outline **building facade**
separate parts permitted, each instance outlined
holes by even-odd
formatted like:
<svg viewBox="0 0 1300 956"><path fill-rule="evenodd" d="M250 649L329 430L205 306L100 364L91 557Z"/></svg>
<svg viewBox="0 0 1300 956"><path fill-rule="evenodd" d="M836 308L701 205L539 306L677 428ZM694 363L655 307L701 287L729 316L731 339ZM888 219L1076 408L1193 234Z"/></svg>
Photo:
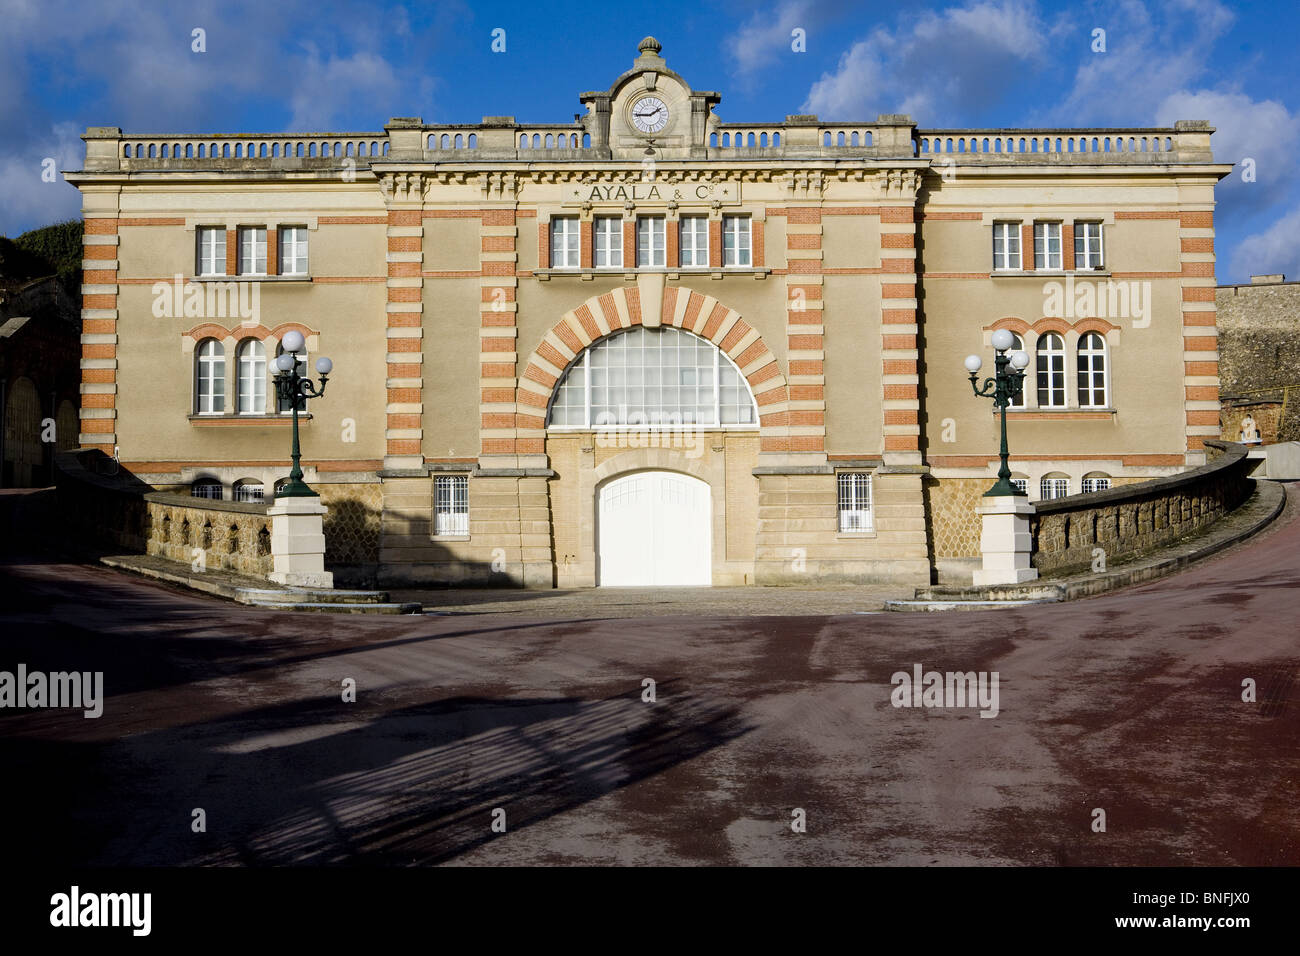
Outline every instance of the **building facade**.
<svg viewBox="0 0 1300 956"><path fill-rule="evenodd" d="M960 579L978 560L977 502L997 471L997 423L990 401L973 396L962 359L978 352L992 370L991 334L1006 327L1032 358L1023 399L1009 413L1013 463L1032 500L1176 473L1204 461L1202 439L1219 435L1213 227L1214 184L1232 168L1212 162L1209 125L1190 121L1162 130L926 130L899 114L851 124L793 115L778 123L727 124L715 112L720 94L692 89L646 37L632 66L606 90L581 95L586 114L570 124L528 125L505 115L462 127L395 118L380 133L316 135L129 136L112 127L88 130L86 168L66 177L83 192L86 227L81 444L101 448L150 484L208 495L267 497L288 470L286 417L267 382L280 340L292 328L306 336L308 362L327 354L336 362L326 397L313 402L303 427L306 479L323 496L331 566L383 583L509 583L540 587Z"/></svg>

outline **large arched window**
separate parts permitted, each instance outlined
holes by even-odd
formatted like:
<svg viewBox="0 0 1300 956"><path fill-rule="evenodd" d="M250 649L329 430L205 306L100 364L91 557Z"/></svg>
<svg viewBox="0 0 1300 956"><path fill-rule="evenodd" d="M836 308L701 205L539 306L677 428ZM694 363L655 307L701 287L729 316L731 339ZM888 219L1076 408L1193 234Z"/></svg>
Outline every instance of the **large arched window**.
<svg viewBox="0 0 1300 956"><path fill-rule="evenodd" d="M225 358L224 347L216 339L206 339L199 344L196 350L196 411L200 414L220 414L224 412L225 378Z"/></svg>
<svg viewBox="0 0 1300 956"><path fill-rule="evenodd" d="M1065 375L1065 356L1064 343L1060 334L1052 332L1044 335L1039 339L1037 346L1037 382L1038 406L1044 408L1057 408L1066 406Z"/></svg>
<svg viewBox="0 0 1300 956"><path fill-rule="evenodd" d="M639 425L758 426L757 406L748 385L733 362L712 343L685 331L668 327L653 329L638 327L611 336L591 346L570 366L556 388L548 418L549 426L582 428Z"/></svg>
<svg viewBox="0 0 1300 956"><path fill-rule="evenodd" d="M1106 353L1104 340L1098 333L1090 332L1080 337L1077 353L1077 369L1078 399L1080 407L1105 408L1107 403L1106 374Z"/></svg>
<svg viewBox="0 0 1300 956"><path fill-rule="evenodd" d="M238 408L240 414L265 414L266 410L267 369L265 348L258 339L247 339L240 344L238 351Z"/></svg>

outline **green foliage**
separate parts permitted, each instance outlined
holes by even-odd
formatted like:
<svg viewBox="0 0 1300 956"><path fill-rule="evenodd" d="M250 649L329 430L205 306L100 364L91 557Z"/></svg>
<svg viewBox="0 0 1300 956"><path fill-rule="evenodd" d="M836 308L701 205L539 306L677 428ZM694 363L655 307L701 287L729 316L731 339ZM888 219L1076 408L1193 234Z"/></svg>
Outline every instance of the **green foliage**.
<svg viewBox="0 0 1300 956"><path fill-rule="evenodd" d="M83 221L74 219L28 231L12 240L0 236L0 276L16 279L25 279L57 275L71 294L75 294L80 281L83 240Z"/></svg>

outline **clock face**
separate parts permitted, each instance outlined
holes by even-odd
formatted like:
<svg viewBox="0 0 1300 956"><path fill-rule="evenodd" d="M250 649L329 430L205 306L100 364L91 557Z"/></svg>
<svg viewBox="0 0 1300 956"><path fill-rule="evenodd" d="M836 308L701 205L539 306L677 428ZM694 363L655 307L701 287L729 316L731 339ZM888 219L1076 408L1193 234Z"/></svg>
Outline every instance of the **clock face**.
<svg viewBox="0 0 1300 956"><path fill-rule="evenodd" d="M664 129L668 123L669 115L668 109L662 100L654 96L647 96L637 101L632 108L631 118L634 126L643 133L656 133Z"/></svg>

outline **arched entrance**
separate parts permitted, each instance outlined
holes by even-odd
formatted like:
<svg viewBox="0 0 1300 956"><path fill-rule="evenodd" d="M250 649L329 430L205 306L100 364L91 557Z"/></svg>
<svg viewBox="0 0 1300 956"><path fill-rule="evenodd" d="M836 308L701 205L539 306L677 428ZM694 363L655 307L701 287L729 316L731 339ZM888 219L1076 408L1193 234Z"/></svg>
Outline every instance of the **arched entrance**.
<svg viewBox="0 0 1300 956"><path fill-rule="evenodd" d="M600 488L598 506L598 584L605 586L709 586L712 582L712 525L710 485L695 477L671 471L641 471L615 478Z"/></svg>

